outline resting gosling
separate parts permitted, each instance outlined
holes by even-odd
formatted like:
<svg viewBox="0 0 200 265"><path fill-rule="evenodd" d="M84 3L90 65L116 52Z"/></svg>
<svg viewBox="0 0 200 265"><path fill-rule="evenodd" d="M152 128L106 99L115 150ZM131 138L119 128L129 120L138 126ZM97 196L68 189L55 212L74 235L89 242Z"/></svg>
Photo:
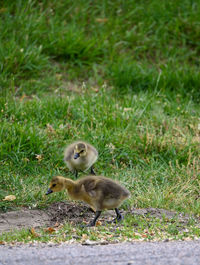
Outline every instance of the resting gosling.
<svg viewBox="0 0 200 265"><path fill-rule="evenodd" d="M47 195L53 192L57 192L62 190L67 189L69 195L72 199L76 200L80 200L88 203L91 207L96 213L94 219L86 226L95 226L97 220L101 214L102 210L107 209L115 209L117 217L113 220L114 222L122 220L123 218L118 209L118 208L124 200L128 198L130 194L128 190L122 186L117 182L108 178L101 176L94 176L86 176L74 181L68 178L65 178L61 176L57 176L52 179L50 183L50 186L46 194Z"/></svg>
<svg viewBox="0 0 200 265"><path fill-rule="evenodd" d="M64 155L64 160L67 165L68 168L74 173L76 178L78 177L78 171L85 171L91 168L91 174L95 174L95 173L92 166L96 161L98 157L98 153L96 149L91 145L85 142L81 141L70 144L65 150Z"/></svg>

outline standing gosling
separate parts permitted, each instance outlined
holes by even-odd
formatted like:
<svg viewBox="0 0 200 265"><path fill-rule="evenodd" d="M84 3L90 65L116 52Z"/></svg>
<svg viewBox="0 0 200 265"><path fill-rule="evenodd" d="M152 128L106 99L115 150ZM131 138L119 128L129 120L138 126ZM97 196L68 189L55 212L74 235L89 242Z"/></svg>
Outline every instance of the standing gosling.
<svg viewBox="0 0 200 265"><path fill-rule="evenodd" d="M76 178L78 177L78 171L85 171L91 168L91 174L95 174L95 173L92 166L96 161L98 157L98 153L96 149L91 145L85 142L81 141L80 142L76 142L71 144L65 149L64 156L64 160L67 165L68 168L74 173Z"/></svg>
<svg viewBox="0 0 200 265"><path fill-rule="evenodd" d="M115 209L117 217L113 220L114 222L122 220L123 218L118 209L118 208L124 200L128 198L130 194L128 190L122 186L117 182L108 178L101 176L94 176L90 175L92 176L87 176L74 181L68 178L65 178L61 176L57 176L52 179L50 183L50 186L46 194L47 195L53 192L57 192L62 190L67 189L69 195L72 199L76 200L80 200L88 203L91 207L96 213L94 219L86 226L95 226L97 220L101 214L102 210L107 209Z"/></svg>

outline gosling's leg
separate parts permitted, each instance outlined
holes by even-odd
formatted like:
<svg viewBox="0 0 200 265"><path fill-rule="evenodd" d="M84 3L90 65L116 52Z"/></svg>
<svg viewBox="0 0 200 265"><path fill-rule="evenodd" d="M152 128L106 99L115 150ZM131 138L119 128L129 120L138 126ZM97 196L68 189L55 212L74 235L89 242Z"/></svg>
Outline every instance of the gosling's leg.
<svg viewBox="0 0 200 265"><path fill-rule="evenodd" d="M96 212L94 219L86 226L89 227L95 226L97 220L101 214L101 211L96 211Z"/></svg>
<svg viewBox="0 0 200 265"><path fill-rule="evenodd" d="M74 174L75 172L75 177L77 180L78 176L78 172L75 168Z"/></svg>
<svg viewBox="0 0 200 265"><path fill-rule="evenodd" d="M118 208L115 208L115 211L117 216L113 221L114 223L119 222L124 219L123 218L123 217L119 211Z"/></svg>
<svg viewBox="0 0 200 265"><path fill-rule="evenodd" d="M95 171L94 170L92 166L91 169L91 173L92 175L96 175Z"/></svg>

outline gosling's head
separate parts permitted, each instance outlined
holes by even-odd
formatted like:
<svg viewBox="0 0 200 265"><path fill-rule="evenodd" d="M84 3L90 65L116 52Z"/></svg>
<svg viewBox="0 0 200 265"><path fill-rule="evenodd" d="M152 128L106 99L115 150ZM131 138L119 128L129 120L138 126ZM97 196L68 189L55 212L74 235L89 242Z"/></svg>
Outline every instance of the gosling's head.
<svg viewBox="0 0 200 265"><path fill-rule="evenodd" d="M87 148L86 144L79 142L81 143L77 143L75 146L74 151L74 159L78 159L77 158L86 156L87 152Z"/></svg>
<svg viewBox="0 0 200 265"><path fill-rule="evenodd" d="M48 191L46 192L46 196L47 195L53 192L57 192L63 190L65 186L64 184L64 180L63 177L59 176L55 176L57 177L53 177L50 183L50 185Z"/></svg>

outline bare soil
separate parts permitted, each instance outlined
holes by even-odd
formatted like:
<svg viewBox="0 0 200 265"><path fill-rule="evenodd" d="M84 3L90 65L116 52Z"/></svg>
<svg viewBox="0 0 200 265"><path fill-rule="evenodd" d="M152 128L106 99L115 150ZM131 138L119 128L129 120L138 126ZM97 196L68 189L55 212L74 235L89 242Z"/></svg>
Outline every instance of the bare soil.
<svg viewBox="0 0 200 265"><path fill-rule="evenodd" d="M48 208L43 210L35 209L30 209L24 208L20 210L16 211L12 211L0 214L0 233L16 229L29 228L31 227L36 228L55 225L56 223L60 223L69 222L75 225L77 224L81 224L85 221L90 221L94 217L94 213L86 205L82 203L66 202L58 202L51 204ZM164 216L169 219L176 217L183 223L187 223L189 219L188 215L177 214L176 212L164 210L165 209L150 208L140 209L132 208L127 211L121 210L119 211L124 215L128 214L127 213L135 215L149 215L158 218L162 218L164 214ZM115 216L115 211L105 211L102 215L100 220L103 222L112 220Z"/></svg>

